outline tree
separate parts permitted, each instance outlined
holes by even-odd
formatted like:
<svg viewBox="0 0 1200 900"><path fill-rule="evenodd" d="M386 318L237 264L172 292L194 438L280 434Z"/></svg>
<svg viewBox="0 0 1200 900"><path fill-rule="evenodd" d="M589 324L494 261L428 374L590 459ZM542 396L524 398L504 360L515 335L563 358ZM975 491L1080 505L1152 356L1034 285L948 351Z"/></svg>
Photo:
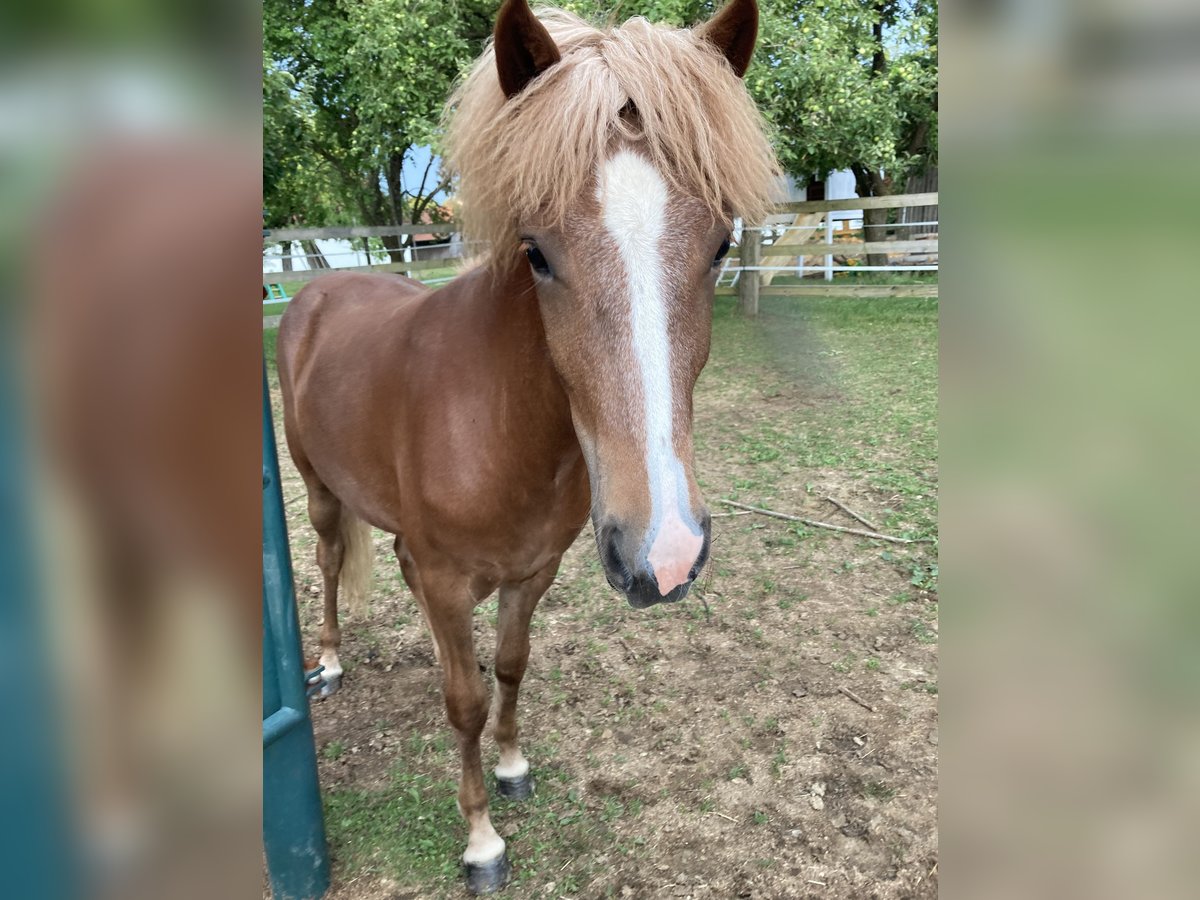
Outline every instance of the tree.
<svg viewBox="0 0 1200 900"><path fill-rule="evenodd" d="M314 126L308 107L296 90L294 78L287 72L273 65L264 52L263 79L263 197L266 227L276 229L298 225L321 226L344 220L344 206L338 201L329 168L312 150L312 133ZM304 249L315 268L328 266L314 242L304 242ZM291 241L282 243L284 271L292 270Z"/></svg>
<svg viewBox="0 0 1200 900"><path fill-rule="evenodd" d="M937 0L814 0L808 3L770 4L764 14L756 62L747 75L747 84L776 127L776 148L785 171L803 184L839 168L853 171L859 196L887 196L910 176L937 162ZM883 239L878 227L887 223L888 210L863 210L866 240ZM886 256L868 256L868 265L886 265Z"/></svg>
<svg viewBox="0 0 1200 900"><path fill-rule="evenodd" d="M265 0L264 9L264 188L270 217L321 225L332 214L369 225L418 224L424 213L436 214L435 198L448 184L432 176L432 159L419 183L406 187L402 170L417 148L436 144L442 107L459 72L479 53L490 30L495 3L478 0L352 0ZM404 243L394 237L382 239L395 261L399 259Z"/></svg>
<svg viewBox="0 0 1200 900"><path fill-rule="evenodd" d="M421 183L405 188L401 171L418 147L437 146L441 109L459 73L479 54L491 29L500 0L264 0L264 190L271 219L310 224L352 220L371 225L418 223L446 184L426 168ZM745 82L773 127L775 145L783 170L803 185L841 168L854 171L860 196L884 196L937 159L937 0L760 0L760 42ZM598 23L638 15L679 26L691 26L710 17L722 0L562 0L562 5ZM877 239L888 211L864 211L868 239ZM402 244L393 238L386 243L395 258Z"/></svg>

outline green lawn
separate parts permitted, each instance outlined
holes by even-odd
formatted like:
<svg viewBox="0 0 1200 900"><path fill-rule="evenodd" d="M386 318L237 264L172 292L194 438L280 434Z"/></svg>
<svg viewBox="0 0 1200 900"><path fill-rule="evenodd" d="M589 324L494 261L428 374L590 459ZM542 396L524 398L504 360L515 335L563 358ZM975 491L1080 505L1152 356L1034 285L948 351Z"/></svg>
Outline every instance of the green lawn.
<svg viewBox="0 0 1200 900"><path fill-rule="evenodd" d="M735 416L720 418L697 435L699 456L701 443L719 453L737 453L751 467L733 486L742 498L769 499L776 491L780 465L795 469L838 469L851 481L862 482L874 490L898 495L902 502L885 523L904 537L936 537L937 407L937 300L918 298L861 299L824 297L762 298L757 322L738 315L734 298L721 297L716 304L712 354L698 389L697 408L707 390L722 390L737 409L754 397L799 394L803 404L798 414L759 417L748 423Z"/></svg>

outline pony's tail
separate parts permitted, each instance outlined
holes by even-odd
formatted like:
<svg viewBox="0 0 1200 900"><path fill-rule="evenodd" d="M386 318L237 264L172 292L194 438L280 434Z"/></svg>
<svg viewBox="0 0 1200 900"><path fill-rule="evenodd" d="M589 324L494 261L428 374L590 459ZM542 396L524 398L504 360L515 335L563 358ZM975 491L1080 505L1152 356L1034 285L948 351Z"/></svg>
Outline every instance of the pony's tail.
<svg viewBox="0 0 1200 900"><path fill-rule="evenodd" d="M341 598L350 612L357 618L364 618L367 612L372 583L374 554L370 525L356 516L343 506L341 514L340 533L343 545L343 562L340 575Z"/></svg>

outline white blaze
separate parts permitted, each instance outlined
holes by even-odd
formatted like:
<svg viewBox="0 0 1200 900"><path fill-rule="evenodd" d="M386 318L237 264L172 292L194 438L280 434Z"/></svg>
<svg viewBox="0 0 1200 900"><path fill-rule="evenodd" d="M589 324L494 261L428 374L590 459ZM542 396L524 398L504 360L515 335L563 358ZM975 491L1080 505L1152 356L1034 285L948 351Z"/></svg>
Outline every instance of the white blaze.
<svg viewBox="0 0 1200 900"><path fill-rule="evenodd" d="M641 155L622 150L606 162L598 184L598 196L606 228L617 245L626 274L634 356L639 367L645 418L646 462L651 498L651 521L643 551L654 573L662 596L686 580L703 544L702 532L690 513L686 479L673 445L673 400L670 347L661 244L667 227L668 188L662 177Z"/></svg>

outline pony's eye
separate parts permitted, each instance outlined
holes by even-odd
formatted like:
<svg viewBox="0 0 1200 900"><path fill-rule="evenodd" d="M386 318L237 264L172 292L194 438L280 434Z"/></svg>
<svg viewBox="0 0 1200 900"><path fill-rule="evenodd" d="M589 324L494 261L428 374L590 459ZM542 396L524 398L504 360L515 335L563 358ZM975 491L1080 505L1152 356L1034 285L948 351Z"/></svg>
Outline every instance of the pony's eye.
<svg viewBox="0 0 1200 900"><path fill-rule="evenodd" d="M547 261L541 251L535 246L531 245L526 247L525 252L531 266L537 274L547 277L551 276L551 271Z"/></svg>
<svg viewBox="0 0 1200 900"><path fill-rule="evenodd" d="M729 252L730 246L730 241L729 237L726 237L720 246L714 258L713 263L714 266L719 265Z"/></svg>

